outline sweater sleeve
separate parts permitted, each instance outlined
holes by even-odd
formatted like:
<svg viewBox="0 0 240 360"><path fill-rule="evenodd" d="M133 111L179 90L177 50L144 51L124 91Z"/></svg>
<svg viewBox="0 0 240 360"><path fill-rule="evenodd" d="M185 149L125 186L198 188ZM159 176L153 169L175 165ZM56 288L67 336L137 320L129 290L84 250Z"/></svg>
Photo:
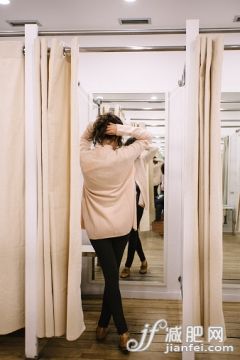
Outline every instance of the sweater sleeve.
<svg viewBox="0 0 240 360"><path fill-rule="evenodd" d="M141 156L145 162L147 162L151 161L157 152L158 152L159 148L155 146L149 146L141 155Z"/></svg>
<svg viewBox="0 0 240 360"><path fill-rule="evenodd" d="M128 146L124 146L118 150L122 157L129 160L135 161L138 157L145 149L149 147L149 141L151 140L152 136L148 131L143 128L138 127L134 127L126 125L117 125L117 135L120 136L128 135L129 136L134 137L137 139L135 142Z"/></svg>
<svg viewBox="0 0 240 360"><path fill-rule="evenodd" d="M91 149L92 140L91 142L90 137L92 133L93 127L93 122L89 123L87 127L83 133L82 134L80 138L80 152L87 151Z"/></svg>
<svg viewBox="0 0 240 360"><path fill-rule="evenodd" d="M123 125L117 124L117 135L120 136L130 136L135 138L138 140L151 140L152 136L152 134L148 132L145 128L138 127L134 127L127 125Z"/></svg>

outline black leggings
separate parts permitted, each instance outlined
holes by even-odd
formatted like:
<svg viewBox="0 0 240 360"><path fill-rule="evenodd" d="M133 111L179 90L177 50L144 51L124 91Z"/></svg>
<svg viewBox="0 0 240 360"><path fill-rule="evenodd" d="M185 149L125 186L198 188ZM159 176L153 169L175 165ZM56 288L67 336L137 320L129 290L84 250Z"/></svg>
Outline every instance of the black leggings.
<svg viewBox="0 0 240 360"><path fill-rule="evenodd" d="M144 208L138 205L139 198L140 196L140 191L138 186L136 189L137 215L137 230L132 229L130 233L128 248L128 252L127 259L125 264L125 268L126 267L130 268L132 265L134 257L136 251L142 263L146 259L143 250L138 230L143 213L144 209Z"/></svg>
<svg viewBox="0 0 240 360"><path fill-rule="evenodd" d="M101 239L95 240L90 240L93 247L99 260L103 273L105 281L105 286L104 290L101 314L98 322L98 326L103 327L107 327L109 323L112 314L113 320L116 326L118 333L122 334L128 331L128 330L123 311L121 295L119 287L119 269L125 247L129 237L129 233L128 235L112 238Z"/></svg>
<svg viewBox="0 0 240 360"><path fill-rule="evenodd" d="M158 196L158 189L159 185L155 185L154 188L154 198Z"/></svg>
<svg viewBox="0 0 240 360"><path fill-rule="evenodd" d="M161 194L160 198L155 198L155 213L156 219L154 220L159 221L161 218L161 216L164 209L164 192L161 192Z"/></svg>

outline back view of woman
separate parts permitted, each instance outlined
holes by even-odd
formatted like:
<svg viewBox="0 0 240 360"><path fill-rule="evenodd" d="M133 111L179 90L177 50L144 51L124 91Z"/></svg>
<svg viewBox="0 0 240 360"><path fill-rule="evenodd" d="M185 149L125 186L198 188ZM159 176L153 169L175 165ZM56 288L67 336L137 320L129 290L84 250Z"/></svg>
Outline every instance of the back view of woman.
<svg viewBox="0 0 240 360"><path fill-rule="evenodd" d="M121 296L119 288L119 269L124 250L127 243L130 231L137 228L136 217L134 171L134 161L148 145L151 136L145 129L122 125L122 121L115 115L109 113L104 115L100 115L94 123L89 125L83 134L80 141L80 162L84 180L82 200L82 227L86 229L88 236L100 262L105 280L105 286L101 313L96 331L97 340L103 340L107 334L109 321L112 316L120 337L119 345L122 351L126 351L126 346L129 336L127 325L123 312ZM137 140L133 144L122 148L122 135L134 136Z"/></svg>

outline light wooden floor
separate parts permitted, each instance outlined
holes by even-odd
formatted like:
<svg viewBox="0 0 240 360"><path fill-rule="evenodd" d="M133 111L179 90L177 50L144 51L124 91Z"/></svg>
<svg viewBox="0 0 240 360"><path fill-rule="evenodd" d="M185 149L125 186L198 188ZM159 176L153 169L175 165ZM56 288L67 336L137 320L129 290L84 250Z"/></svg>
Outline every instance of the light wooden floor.
<svg viewBox="0 0 240 360"><path fill-rule="evenodd" d="M234 283L239 282L240 282L240 234L233 235L231 234L224 234L223 239L223 279L226 280L234 280Z"/></svg>
<svg viewBox="0 0 240 360"><path fill-rule="evenodd" d="M145 255L149 265L148 273L144 275L139 274L140 261L136 253L135 255L133 265L131 269L131 276L125 280L128 281L157 281L163 284L164 280L164 238L157 233L151 231L147 232L141 232L140 235ZM224 234L223 239L223 280L232 280L236 283L240 282L240 234L233 235L231 234ZM96 266L95 269L95 276L96 280L101 281L103 280L102 272L100 267ZM121 269L124 266L127 254L127 247L123 257Z"/></svg>
<svg viewBox="0 0 240 360"><path fill-rule="evenodd" d="M115 328L112 323L110 327L110 332L105 342L101 343L96 342L95 337L96 320L99 314L101 303L101 299L90 297L83 299L83 305L86 328L86 330L78 340L70 342L65 340L64 337L45 339L40 339L40 355L39 359L56 359L60 360L67 359L102 360L118 360L125 359L126 355L122 354L117 348L118 338ZM177 301L163 300L157 300L123 299L125 314L132 337L139 340L140 336L140 332L145 323L153 324L157 320L163 318L167 321L169 326L180 326L181 322L181 302ZM226 344L235 346L235 352L226 354L198 354L196 358L202 360L235 360L240 359L240 327L239 323L240 303L224 303L224 311L228 336L233 337L227 339ZM24 331L21 330L12 334L4 336L0 336L0 360L7 360L24 359ZM155 334L153 342L147 351L136 353L132 353L128 355L129 359L134 360L182 359L180 353L164 355L165 347L165 333Z"/></svg>
<svg viewBox="0 0 240 360"><path fill-rule="evenodd" d="M136 253L134 259L131 269L131 276L124 281L156 281L160 283L164 283L164 251L163 253L164 245L164 238L157 233L150 231L146 232L140 232L140 236L142 244L143 249L148 263L148 270L147 274L143 275L139 274L140 260ZM95 266L95 279L102 282L103 278L101 269L99 266ZM123 257L121 268L123 268L126 260L127 254L127 246L126 248Z"/></svg>

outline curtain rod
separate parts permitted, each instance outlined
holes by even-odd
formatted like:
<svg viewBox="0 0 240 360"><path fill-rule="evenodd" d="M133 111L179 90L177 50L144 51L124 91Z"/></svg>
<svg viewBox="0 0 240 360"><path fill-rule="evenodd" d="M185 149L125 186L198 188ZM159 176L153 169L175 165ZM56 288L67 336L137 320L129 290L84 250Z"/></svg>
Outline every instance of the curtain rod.
<svg viewBox="0 0 240 360"><path fill-rule="evenodd" d="M92 100L94 101L92 102L97 103L97 99L98 99L102 102L100 103L124 103L132 103L130 102L139 103L145 102L150 103L165 103L165 100L159 100L141 99L103 99L96 97L96 98Z"/></svg>
<svg viewBox="0 0 240 360"><path fill-rule="evenodd" d="M166 121L166 119L164 118L131 118L131 121Z"/></svg>
<svg viewBox="0 0 240 360"><path fill-rule="evenodd" d="M240 108L236 109L220 109L221 112L235 112L236 110L236 112L240 111Z"/></svg>
<svg viewBox="0 0 240 360"><path fill-rule="evenodd" d="M102 102L100 103L114 103L118 102L119 103L124 102L128 103L129 102L134 102L138 103L138 102L159 103L165 103L165 100L160 100L142 99L106 99L102 99L99 97L95 97L97 98L93 98L93 102L95 102L96 103L98 99ZM227 101L223 100L219 102L225 104L236 104L240 103L240 101L238 100L229 100ZM234 109L229 109L231 110L225 109L222 110L235 111L237 111Z"/></svg>
<svg viewBox="0 0 240 360"><path fill-rule="evenodd" d="M151 125L153 124L147 124L144 126L149 127L165 127L165 125L163 124Z"/></svg>
<svg viewBox="0 0 240 360"><path fill-rule="evenodd" d="M186 46L127 46L123 47L80 47L79 50L81 52L156 52L163 51L161 52L167 51L165 52L176 51L186 51ZM225 45L223 50L240 50L240 45ZM65 46L64 50L64 54L70 54L71 52L71 48Z"/></svg>
<svg viewBox="0 0 240 360"><path fill-rule="evenodd" d="M127 35L169 35L186 34L186 28L172 29L165 29L157 28L155 29L124 29L118 30L120 29L98 30L74 30L76 29L70 30L40 30L38 33L39 36L96 36ZM215 33L240 33L240 27L232 27L228 28L224 27L222 28L200 28L199 31L200 34ZM0 31L0 37L22 37L25 35L24 30L18 31L12 31L6 30L8 31Z"/></svg>
<svg viewBox="0 0 240 360"><path fill-rule="evenodd" d="M163 108L122 108L121 106L120 110L127 111L165 111L165 109Z"/></svg>
<svg viewBox="0 0 240 360"><path fill-rule="evenodd" d="M221 128L237 128L240 126L231 125L227 125L229 126L221 126Z"/></svg>
<svg viewBox="0 0 240 360"><path fill-rule="evenodd" d="M86 53L96 53L101 52L105 53L124 52L166 52L183 51L186 51L186 46L127 46L123 47L79 47L79 52ZM240 45L225 45L223 50L240 50ZM63 55L67 55L71 54L71 48L69 47L63 47ZM23 47L23 52L25 55L25 47ZM48 50L50 53L50 48Z"/></svg>
<svg viewBox="0 0 240 360"><path fill-rule="evenodd" d="M228 104L235 104L240 103L240 101L238 100L227 100L229 101L222 100L221 103Z"/></svg>
<svg viewBox="0 0 240 360"><path fill-rule="evenodd" d="M240 124L240 119L222 119L219 121L224 122L236 122Z"/></svg>

